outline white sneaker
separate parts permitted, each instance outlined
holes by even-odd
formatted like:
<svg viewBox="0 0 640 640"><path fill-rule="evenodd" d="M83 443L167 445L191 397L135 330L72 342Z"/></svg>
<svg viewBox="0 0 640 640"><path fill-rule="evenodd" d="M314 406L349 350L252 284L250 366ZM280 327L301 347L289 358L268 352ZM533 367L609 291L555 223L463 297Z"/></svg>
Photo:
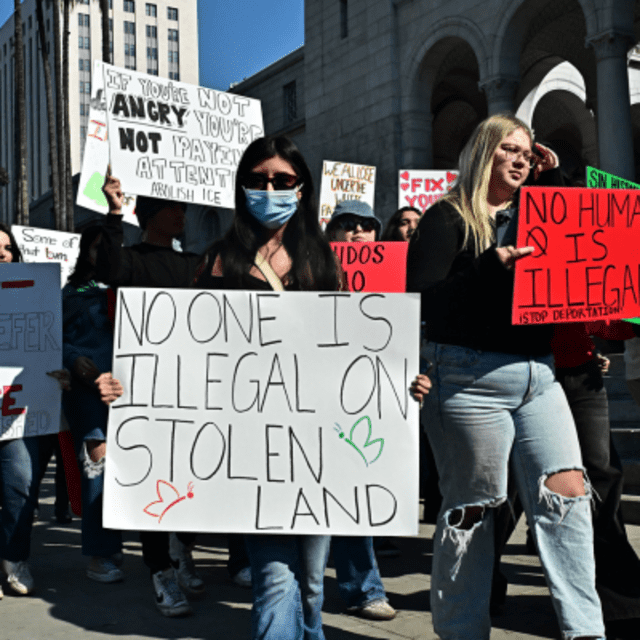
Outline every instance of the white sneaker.
<svg viewBox="0 0 640 640"><path fill-rule="evenodd" d="M0 601L3 597L4 595L1 585L0 588Z"/></svg>
<svg viewBox="0 0 640 640"><path fill-rule="evenodd" d="M197 597L203 594L205 590L204 582L196 572L192 555L192 547L185 545L180 541L175 533L170 533L170 541L169 554L176 572L177 579L180 586L188 595Z"/></svg>
<svg viewBox="0 0 640 640"><path fill-rule="evenodd" d="M12 590L21 595L26 595L32 592L34 588L34 581L26 561L13 562L6 560L2 561L4 571L7 575L7 581Z"/></svg>
<svg viewBox="0 0 640 640"><path fill-rule="evenodd" d="M112 583L122 581L124 577L123 573L116 565L111 558L107 558L95 556L91 558L86 573L87 577L95 581L105 583Z"/></svg>
<svg viewBox="0 0 640 640"><path fill-rule="evenodd" d="M160 571L152 575L152 580L156 598L156 606L163 615L169 617L176 617L190 614L192 610L184 594L181 590L176 580L176 575L173 567L162 571Z"/></svg>

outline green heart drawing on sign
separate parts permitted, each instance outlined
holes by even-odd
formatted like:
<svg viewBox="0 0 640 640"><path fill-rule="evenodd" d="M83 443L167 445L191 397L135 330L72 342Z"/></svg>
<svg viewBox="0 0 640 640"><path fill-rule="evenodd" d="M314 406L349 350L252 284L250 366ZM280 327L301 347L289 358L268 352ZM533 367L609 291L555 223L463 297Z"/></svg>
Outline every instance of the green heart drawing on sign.
<svg viewBox="0 0 640 640"><path fill-rule="evenodd" d="M355 449L362 458L367 467L378 459L382 454L384 446L384 439L382 438L371 440L372 425L369 416L364 416L357 420L351 428L348 439L344 437L345 435L340 425L336 422L337 429L333 428L338 432L340 438L345 440L349 445ZM367 435L361 451L359 446L354 441L354 432L358 426L362 421L366 421L367 427ZM363 452L363 449L376 444L379 444L379 450L377 455L372 460L368 461L367 458Z"/></svg>

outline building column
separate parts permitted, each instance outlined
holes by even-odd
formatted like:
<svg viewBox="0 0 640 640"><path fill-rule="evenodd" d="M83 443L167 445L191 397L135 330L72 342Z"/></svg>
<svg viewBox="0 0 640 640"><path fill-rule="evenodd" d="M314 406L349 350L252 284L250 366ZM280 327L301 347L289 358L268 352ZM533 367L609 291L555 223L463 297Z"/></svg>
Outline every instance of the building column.
<svg viewBox="0 0 640 640"><path fill-rule="evenodd" d="M633 139L627 63L627 53L634 41L629 33L622 33L611 30L587 38L587 46L592 46L595 52L597 77L597 115L600 169L628 180L634 181Z"/></svg>
<svg viewBox="0 0 640 640"><path fill-rule="evenodd" d="M510 77L495 76L478 82L479 89L485 93L487 100L487 110L489 116L502 112L515 112L515 106L514 99L516 91L520 83L519 79Z"/></svg>

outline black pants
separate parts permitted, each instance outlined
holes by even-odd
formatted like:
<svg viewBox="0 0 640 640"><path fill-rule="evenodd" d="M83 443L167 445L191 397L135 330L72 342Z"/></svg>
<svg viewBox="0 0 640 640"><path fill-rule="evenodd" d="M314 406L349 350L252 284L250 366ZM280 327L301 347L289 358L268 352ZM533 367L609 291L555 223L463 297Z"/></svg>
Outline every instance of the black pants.
<svg viewBox="0 0 640 640"><path fill-rule="evenodd" d="M585 469L595 492L595 508L593 513L594 547L596 567L596 586L602 603L604 619L608 621L640 617L640 561L628 541L621 513L620 503L623 486L622 466L612 440L609 418L608 401L601 374L597 362L593 361L573 369L558 369L556 375L565 392L575 421ZM504 504L496 515L496 572L499 565L500 556L515 525L510 515L508 506Z"/></svg>
<svg viewBox="0 0 640 640"><path fill-rule="evenodd" d="M140 531L140 538L142 548L143 560L145 564L149 568L152 575L157 572L167 570L171 565L171 561L169 553L169 533L161 531ZM194 543L196 537L196 533L189 533L181 532L176 535L182 543L188 546Z"/></svg>

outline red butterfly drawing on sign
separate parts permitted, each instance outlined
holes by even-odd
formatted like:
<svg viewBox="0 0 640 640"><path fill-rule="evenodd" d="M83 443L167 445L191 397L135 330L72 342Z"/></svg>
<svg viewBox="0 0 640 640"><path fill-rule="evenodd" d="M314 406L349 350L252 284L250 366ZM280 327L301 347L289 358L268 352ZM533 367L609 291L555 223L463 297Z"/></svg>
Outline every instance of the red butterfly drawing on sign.
<svg viewBox="0 0 640 640"><path fill-rule="evenodd" d="M156 486L156 492L159 499L148 504L143 510L148 515L158 518L158 525L166 513L173 507L187 498L191 499L194 497L192 481L188 483L186 495L182 496L174 486L165 480L158 480ZM161 512L159 508L152 511L149 509L155 505L164 505L167 504ZM165 496L161 495L165 492Z"/></svg>

